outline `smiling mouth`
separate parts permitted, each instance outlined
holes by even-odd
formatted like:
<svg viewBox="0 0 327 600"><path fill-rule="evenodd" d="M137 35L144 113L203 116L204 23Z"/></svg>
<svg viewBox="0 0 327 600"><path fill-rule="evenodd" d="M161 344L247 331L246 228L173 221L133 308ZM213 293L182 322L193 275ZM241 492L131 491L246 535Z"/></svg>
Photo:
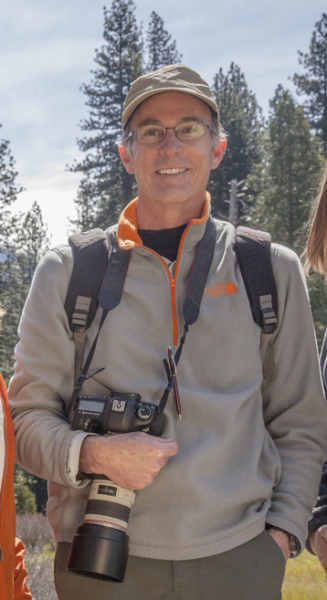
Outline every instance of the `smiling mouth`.
<svg viewBox="0 0 327 600"><path fill-rule="evenodd" d="M187 171L189 169L185 168L174 168L170 169L161 169L157 171L156 172L161 175L175 175L183 173Z"/></svg>

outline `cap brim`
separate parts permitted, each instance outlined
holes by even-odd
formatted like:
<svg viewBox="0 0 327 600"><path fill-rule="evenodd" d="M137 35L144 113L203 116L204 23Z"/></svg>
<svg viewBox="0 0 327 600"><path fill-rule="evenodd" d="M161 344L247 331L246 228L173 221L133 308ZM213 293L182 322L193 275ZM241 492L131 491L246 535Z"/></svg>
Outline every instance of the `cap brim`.
<svg viewBox="0 0 327 600"><path fill-rule="evenodd" d="M168 87L163 87L159 89L149 90L142 94L137 96L129 105L125 112L123 112L122 123L123 129L125 128L128 121L138 106L147 99L152 96L160 93L167 92L179 92L195 96L211 107L214 112L218 115L218 109L216 103L212 100L199 92L188 90L184 88L180 88L176 86L170 86Z"/></svg>

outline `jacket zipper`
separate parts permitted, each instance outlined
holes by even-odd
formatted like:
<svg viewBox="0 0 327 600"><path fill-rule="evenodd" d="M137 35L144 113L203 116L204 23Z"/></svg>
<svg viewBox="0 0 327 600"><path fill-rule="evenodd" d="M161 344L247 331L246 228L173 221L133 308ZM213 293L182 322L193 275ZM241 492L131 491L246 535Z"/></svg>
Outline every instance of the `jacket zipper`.
<svg viewBox="0 0 327 600"><path fill-rule="evenodd" d="M142 246L139 244L135 244L134 248L145 248L159 258L165 268L169 278L170 283L171 301L172 313L173 335L173 344L175 347L178 343L178 321L177 317L176 296L176 282L178 271L181 253L181 251L186 233L191 225L190 222L185 229L181 238L177 256L176 263L175 274L173 278L171 275L169 269L166 263L158 253L149 248Z"/></svg>
<svg viewBox="0 0 327 600"><path fill-rule="evenodd" d="M176 288L177 266L177 261L176 264L175 277L171 276L169 269L166 263L159 254L149 248L142 246L138 244L134 244L134 248L143 248L147 250L153 254L158 257L164 266L168 276L170 284L171 302L172 315L173 333L173 344L177 346L178 338L178 327L177 321L176 298Z"/></svg>

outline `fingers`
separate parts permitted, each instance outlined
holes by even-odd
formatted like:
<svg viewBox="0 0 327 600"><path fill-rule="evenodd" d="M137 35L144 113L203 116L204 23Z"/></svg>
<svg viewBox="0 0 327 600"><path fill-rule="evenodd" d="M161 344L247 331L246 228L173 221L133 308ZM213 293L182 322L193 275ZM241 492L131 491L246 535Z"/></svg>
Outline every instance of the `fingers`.
<svg viewBox="0 0 327 600"><path fill-rule="evenodd" d="M322 525L318 530L320 536L327 542L327 525Z"/></svg>
<svg viewBox="0 0 327 600"><path fill-rule="evenodd" d="M142 432L133 432L125 434L118 434L113 436L103 437L98 443L102 442L103 446L100 453L101 461L100 472L104 474L115 483L123 487L135 490L140 490L148 487L159 474L161 470L167 463L170 457L176 455L178 448L177 444L170 439L163 439L150 436Z"/></svg>
<svg viewBox="0 0 327 600"><path fill-rule="evenodd" d="M137 432L135 433L127 434L123 434L123 437L130 436L129 442L133 445L135 441L135 450L138 451L149 453L149 452L158 453L158 456L163 456L167 457L176 455L178 451L178 445L169 438L164 439L151 436L142 432Z"/></svg>
<svg viewBox="0 0 327 600"><path fill-rule="evenodd" d="M312 550L318 558L323 567L326 568L327 560L327 526L325 525L314 532L310 537L310 545Z"/></svg>
<svg viewBox="0 0 327 600"><path fill-rule="evenodd" d="M280 548L284 556L285 560L285 563L289 558L291 553L290 548L289 539L287 535L283 532L279 530L276 530L272 528L268 530L269 535L273 538Z"/></svg>

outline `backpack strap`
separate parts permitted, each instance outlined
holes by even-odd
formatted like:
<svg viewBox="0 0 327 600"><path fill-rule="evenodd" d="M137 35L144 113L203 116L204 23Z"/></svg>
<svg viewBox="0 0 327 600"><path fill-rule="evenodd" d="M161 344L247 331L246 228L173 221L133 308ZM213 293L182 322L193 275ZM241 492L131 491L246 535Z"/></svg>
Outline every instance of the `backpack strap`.
<svg viewBox="0 0 327 600"><path fill-rule="evenodd" d="M193 324L198 318L200 311L200 306L213 258L216 241L216 228L213 219L209 215L203 237L198 244L190 275L185 299L183 305L184 320L187 325Z"/></svg>
<svg viewBox="0 0 327 600"><path fill-rule="evenodd" d="M98 305L98 295L108 262L108 240L106 234L100 229L93 229L86 232L72 235L69 239L69 243L73 251L74 262L72 274L68 289L64 307L68 318L70 328L74 335L75 351L75 382L77 381L80 373L87 329L93 321Z"/></svg>
<svg viewBox="0 0 327 600"><path fill-rule="evenodd" d="M236 229L235 245L234 248L249 299L254 320L261 328L263 333L270 334L276 330L278 309L277 290L274 278L271 260L271 237L268 233L241 226Z"/></svg>
<svg viewBox="0 0 327 600"><path fill-rule="evenodd" d="M98 296L98 301L102 309L109 311L114 309L120 303L127 273L132 250L122 250L119 246L117 240L113 244L112 251L106 269Z"/></svg>
<svg viewBox="0 0 327 600"><path fill-rule="evenodd" d="M74 258L73 270L66 297L65 307L70 327L74 334L74 340L76 348L75 359L75 387L72 401L76 399L86 377L95 349L100 331L108 312L117 306L120 302L130 259L131 251L122 251L115 238L109 260L108 255L108 240L106 234L100 229L94 229L87 232L74 235L69 238L69 243L73 250ZM83 352L85 344L86 332L93 320L99 305L103 308L99 329L81 373Z"/></svg>
<svg viewBox="0 0 327 600"><path fill-rule="evenodd" d="M100 329L108 312L117 306L120 302L129 263L131 251L122 251L115 240L109 262L108 259L108 240L106 234L100 229L94 229L87 232L73 235L68 239L74 254L74 265L65 303L65 308L76 346L75 387L74 395L78 394L86 375L87 369L92 359L99 331L81 375L80 368L85 340L85 332L92 322L99 304L103 310ZM254 320L261 328L264 333L273 333L277 326L277 290L272 269L270 248L271 238L269 234L244 227L237 227L234 248L245 284ZM189 325L197 320L205 284L212 260L215 245L216 233L213 221L209 218L204 236L199 245L191 271L187 293L183 308L185 321L184 332L176 356L178 363Z"/></svg>
<svg viewBox="0 0 327 600"><path fill-rule="evenodd" d="M86 232L72 235L69 239L69 243L72 248L74 257L74 263L73 270L67 293L66 299L64 307L68 318L71 331L78 333L84 333L93 321L98 305L98 295L105 273L108 262L108 240L104 231L100 229L93 229Z"/></svg>

